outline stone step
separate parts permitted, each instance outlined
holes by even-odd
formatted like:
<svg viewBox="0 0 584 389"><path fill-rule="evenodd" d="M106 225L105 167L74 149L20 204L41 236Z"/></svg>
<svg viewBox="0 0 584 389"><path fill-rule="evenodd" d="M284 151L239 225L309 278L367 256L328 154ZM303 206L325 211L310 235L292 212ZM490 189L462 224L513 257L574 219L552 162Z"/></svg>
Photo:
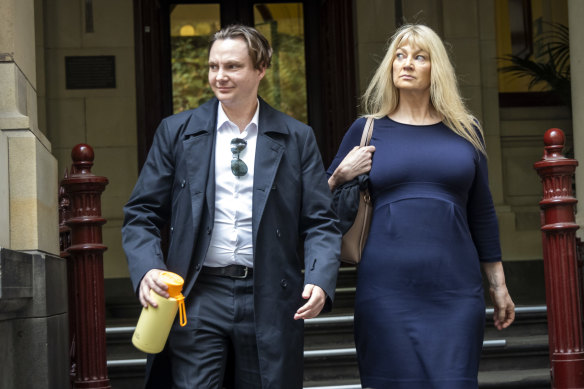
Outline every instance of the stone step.
<svg viewBox="0 0 584 389"><path fill-rule="evenodd" d="M549 369L533 369L531 370L505 370L493 372L479 372L478 378L479 384L479 389L550 389L551 385L550 374ZM304 381L304 389L362 389L358 379L351 378L347 379L341 379L315 382L309 381Z"/></svg>
<svg viewBox="0 0 584 389"><path fill-rule="evenodd" d="M480 388L508 388L537 389L545 387L549 388L549 366L547 344L547 325L545 305L517 307L516 323L504 331L497 331L492 324L492 309L487 309L486 314L485 345L482 355L479 377ZM341 389L360 388L353 336L353 316L356 276L356 267L344 266L339 271L334 310L333 312L305 322L305 349L304 376L305 388L318 389ZM108 372L113 387L118 389L135 388L143 385L145 355L133 347L130 341L140 308L132 305L129 297L125 308L121 306L108 320L107 338Z"/></svg>
<svg viewBox="0 0 584 389"><path fill-rule="evenodd" d="M549 370L543 369L535 370L508 371L488 372L479 372L479 389L550 389L551 386ZM134 389L143 387L144 381L144 374L143 370L134 371L130 368L123 371L123 375L120 375L116 372L108 372L112 387L116 389ZM349 378L317 382L307 381L304 382L304 389L362 389L358 378Z"/></svg>
<svg viewBox="0 0 584 389"><path fill-rule="evenodd" d="M551 385L550 371L549 368L541 368L539 369L506 370L479 372L479 389L550 389Z"/></svg>
<svg viewBox="0 0 584 389"><path fill-rule="evenodd" d="M480 376L481 388L523 388L539 389L549 383L549 366L547 336L542 318L545 314L545 307L517 307L517 321L514 326L527 328L527 330L501 331L491 330L486 338L481 361ZM331 387L342 388L347 385L358 388L358 372L352 332L352 315L328 315L306 321L304 382L306 387ZM116 388L123 389L136 387L142 385L145 362L145 355L133 347L130 341L134 327L118 321L116 326L107 327L108 373ZM487 315L492 315L492 311L487 310Z"/></svg>
<svg viewBox="0 0 584 389"><path fill-rule="evenodd" d="M354 347L353 332L353 315L328 315L305 321L305 349L309 350ZM121 325L118 321L118 325L110 326L106 329L108 352L114 355L128 354L129 355L140 352L130 344L131 337L135 327L131 325ZM507 338L519 337L515 332L504 332L489 332L490 336L485 336L486 348L493 347L493 342L501 341ZM525 338L529 336L535 336L535 330L522 332L520 337ZM547 334L539 329L537 335L542 336ZM519 313L517 323L521 323L521 314ZM517 310L521 313L521 306Z"/></svg>
<svg viewBox="0 0 584 389"><path fill-rule="evenodd" d="M507 339L505 347L497 348L485 349L481 355L480 372L493 372L505 370L514 370L549 369L550 364L549 359L549 348L547 335L534 335L536 336L514 337Z"/></svg>

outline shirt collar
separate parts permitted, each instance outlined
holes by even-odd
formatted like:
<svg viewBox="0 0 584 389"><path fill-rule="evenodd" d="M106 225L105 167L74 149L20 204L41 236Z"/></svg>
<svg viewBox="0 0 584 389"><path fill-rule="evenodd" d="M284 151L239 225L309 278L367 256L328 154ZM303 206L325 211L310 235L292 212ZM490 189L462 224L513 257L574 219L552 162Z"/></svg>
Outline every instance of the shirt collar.
<svg viewBox="0 0 584 389"><path fill-rule="evenodd" d="M236 125L235 124L229 120L229 119L224 111L222 107L222 105L219 101L218 107L217 122L217 130L220 130L226 122L230 123L234 126ZM247 129L250 125L251 124L255 124L255 128L258 128L259 122L259 100L257 100L257 105L256 110L252 119L250 122L246 127Z"/></svg>

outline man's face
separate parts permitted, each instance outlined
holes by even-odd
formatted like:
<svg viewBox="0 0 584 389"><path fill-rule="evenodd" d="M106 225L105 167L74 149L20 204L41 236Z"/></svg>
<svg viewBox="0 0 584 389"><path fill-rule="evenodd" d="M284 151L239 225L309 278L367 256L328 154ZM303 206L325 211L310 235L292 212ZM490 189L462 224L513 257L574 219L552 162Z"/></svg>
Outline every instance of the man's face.
<svg viewBox="0 0 584 389"><path fill-rule="evenodd" d="M247 45L243 39L232 39L218 40L214 42L209 53L209 83L215 95L224 107L235 108L249 104L253 104L257 97L257 92L259 84L265 73L265 69L259 70L254 68L253 64L249 55Z"/></svg>

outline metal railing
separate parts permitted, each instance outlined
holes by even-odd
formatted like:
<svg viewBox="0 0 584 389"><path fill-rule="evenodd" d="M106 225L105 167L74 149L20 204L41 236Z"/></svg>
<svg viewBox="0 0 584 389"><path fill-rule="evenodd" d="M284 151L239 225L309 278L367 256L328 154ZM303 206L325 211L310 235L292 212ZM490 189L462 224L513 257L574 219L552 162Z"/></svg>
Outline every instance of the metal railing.
<svg viewBox="0 0 584 389"><path fill-rule="evenodd" d="M347 324L353 322L355 316L351 315L340 315L338 316L327 316L310 319L305 320L305 326L325 325L336 324ZM547 309L546 305L539 305L535 306L520 306L515 309L516 314L541 314L546 313ZM106 327L106 335L119 335L130 334L134 332L136 326L122 326L118 327ZM494 312L494 308L487 308L485 311L486 316L491 316Z"/></svg>
<svg viewBox="0 0 584 389"><path fill-rule="evenodd" d="M351 356L356 356L356 348L339 348L335 349L329 349L307 350L304 351L304 358L308 359L317 358ZM107 360L107 367L137 367L146 365L146 358L139 358L135 359ZM483 349L503 348L507 345L507 341L504 339L500 339L496 340L487 340L483 342Z"/></svg>
<svg viewBox="0 0 584 389"><path fill-rule="evenodd" d="M333 348L331 349L304 350L304 358L317 358L347 356L356 356L356 348ZM305 326L327 325L334 324L348 324L352 323L354 319L354 315L341 315L337 316L328 316L305 320ZM107 368L126 367L136 367L145 366L146 362L146 358L139 358L135 359L107 360ZM545 305L540 305L536 306L522 306L516 307L516 314L542 314L546 313L547 309ZM121 326L119 327L110 327L106 328L106 335L127 335L129 336L134 332L135 326ZM483 341L483 349L492 349L503 348L507 346L507 339L496 339L494 340L487 340ZM488 308L484 311L487 316L492 315L494 311L493 308ZM345 388L336 385L334 388ZM326 387L318 387L321 389L326 389ZM354 387L349 385L347 388Z"/></svg>

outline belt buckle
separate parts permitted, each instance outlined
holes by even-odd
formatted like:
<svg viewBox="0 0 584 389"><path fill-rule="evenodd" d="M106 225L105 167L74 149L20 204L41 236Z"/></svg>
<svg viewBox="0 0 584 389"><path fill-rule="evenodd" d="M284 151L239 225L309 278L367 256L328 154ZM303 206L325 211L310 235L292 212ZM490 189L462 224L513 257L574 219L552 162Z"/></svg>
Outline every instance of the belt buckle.
<svg viewBox="0 0 584 389"><path fill-rule="evenodd" d="M241 276L232 276L232 278L240 279L244 279L247 278L248 274L248 272L249 268L246 266L242 267L244 268L244 274Z"/></svg>

